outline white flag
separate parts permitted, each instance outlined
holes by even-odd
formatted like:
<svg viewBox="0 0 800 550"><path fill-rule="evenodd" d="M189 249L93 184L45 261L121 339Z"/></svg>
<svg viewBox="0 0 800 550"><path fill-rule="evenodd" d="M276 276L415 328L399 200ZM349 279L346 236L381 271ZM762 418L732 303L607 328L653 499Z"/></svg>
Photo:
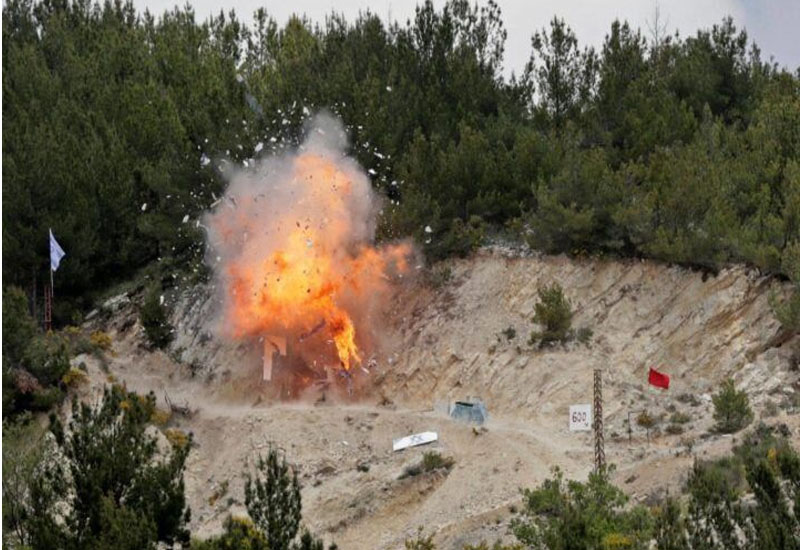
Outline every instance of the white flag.
<svg viewBox="0 0 800 550"><path fill-rule="evenodd" d="M51 228L49 234L50 246L50 250L51 270L55 272L58 268L61 260L66 254L56 240L53 233Z"/></svg>

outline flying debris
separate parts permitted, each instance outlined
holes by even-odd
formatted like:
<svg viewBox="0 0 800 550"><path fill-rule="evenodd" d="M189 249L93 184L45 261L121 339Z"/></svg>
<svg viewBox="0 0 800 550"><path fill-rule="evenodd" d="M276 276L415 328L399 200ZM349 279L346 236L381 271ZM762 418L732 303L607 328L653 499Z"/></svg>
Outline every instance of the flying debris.
<svg viewBox="0 0 800 550"><path fill-rule="evenodd" d="M233 207L213 209L203 220L208 227L209 263L215 274L222 305L219 326L225 336L242 342L281 337L287 340L286 358L274 359L264 353L263 377L276 385L291 387L298 391L324 380L326 384L358 391L364 358L375 353L379 340L377 319L390 295L391 285L408 271L408 260L414 255L410 243L374 245L375 218L380 205L366 172L345 154L346 142L340 126L328 117L317 117L302 146L287 147L287 152L257 161L251 170L233 171L223 201ZM213 208L221 200L214 196Z"/></svg>

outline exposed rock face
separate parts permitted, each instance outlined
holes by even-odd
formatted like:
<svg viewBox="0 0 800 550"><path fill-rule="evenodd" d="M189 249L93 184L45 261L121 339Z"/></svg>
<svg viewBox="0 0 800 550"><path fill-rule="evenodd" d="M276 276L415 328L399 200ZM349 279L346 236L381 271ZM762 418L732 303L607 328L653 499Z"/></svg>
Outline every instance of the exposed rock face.
<svg viewBox="0 0 800 550"><path fill-rule="evenodd" d="M797 376L789 367L800 347L800 338L782 333L767 301L771 290L780 290L778 284L741 265L729 268L714 276L646 261L571 260L564 257L524 258L504 257L488 249L472 259L452 262L453 278L440 292L408 290L397 297L397 309L392 312L396 363L386 368L381 390L402 400L421 404L473 395L483 397L490 411L520 419L565 412L569 404L591 398L592 369L604 368L609 414L621 408L620 402L645 389L648 367L655 366L672 377L669 395L710 392L721 379L731 376L758 400L762 394L777 391L790 393ZM594 332L590 345L574 343L543 350L534 349L526 342L535 326L531 323L538 288L556 282L562 286L574 309L573 328L588 327ZM512 340L502 333L511 326L517 334Z"/></svg>
<svg viewBox="0 0 800 550"><path fill-rule="evenodd" d="M770 291L782 291L777 283L744 266L733 266L714 276L678 267L637 260L621 261L571 260L564 257L520 257L489 249L470 259L451 262L453 278L439 290L410 286L397 293L394 310L386 313L387 334L376 380L382 392L396 401L429 406L433 401L479 396L485 399L491 412L523 418L565 410L572 401L590 398L593 369L603 367L609 402L645 388L647 368L655 366L672 377L671 395L709 392L722 379L731 376L748 391L760 395L773 392L792 393L796 374L788 367L800 352L800 337L783 334L768 302ZM259 346L224 341L215 336L216 304L209 286L200 286L177 295L171 315L176 334L172 347L180 360L201 375L231 373L241 376L260 365ZM594 334L588 346L574 342L542 351L528 345L538 288L558 281L574 308L573 328L590 328ZM502 332L510 328L517 334L512 339Z"/></svg>

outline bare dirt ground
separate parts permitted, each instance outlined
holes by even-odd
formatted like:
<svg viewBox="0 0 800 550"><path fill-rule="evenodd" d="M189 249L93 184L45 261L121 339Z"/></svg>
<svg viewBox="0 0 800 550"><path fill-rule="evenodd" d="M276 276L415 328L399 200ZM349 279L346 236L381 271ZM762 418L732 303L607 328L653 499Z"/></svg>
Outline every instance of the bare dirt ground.
<svg viewBox="0 0 800 550"><path fill-rule="evenodd" d="M508 523L521 504L520 488L537 486L558 465L571 478L584 479L592 468L593 450L590 433L570 433L566 427L569 404L591 402L592 369L604 369L606 458L617 467L613 478L635 501L646 502L665 491L678 492L693 460L727 453L736 438L709 434L712 423L710 396L721 379L731 376L749 392L756 414L769 423L786 423L797 443L800 426L796 413L798 338L783 337L766 301L774 283L742 268L731 268L715 277L647 262L570 261L564 258L519 258L491 249L469 260L449 263L453 277L438 289L414 284L399 292L386 316L386 347L371 391L357 400L340 397L317 403L315 393L306 400L283 402L268 399L258 390L257 367L248 350L215 341L204 327L210 305L190 292L176 298L173 320L179 334L168 353L147 351L133 305L123 303L109 316L92 319L86 329L102 328L110 333L115 345L104 361L83 355L92 383L81 391L91 400L111 379L139 392L154 391L163 408L166 396L197 411L189 417L173 415L169 426L193 432L195 447L190 455L185 476L194 532L201 537L218 531L227 513L244 513L242 472L253 458L272 444L279 446L301 474L305 524L316 533L346 549L398 549L421 526L445 549L508 537ZM538 350L527 345L537 287L558 280L576 308L574 327L588 326L595 332L590 345L572 344L557 350ZM691 416L683 435L655 435L649 444L639 428L628 443L627 414L645 409L666 419L674 409ZM483 431L449 419L443 410L448 401L472 395L484 398L491 416ZM456 460L452 470L399 479L405 467L419 461L423 452L434 449ZM430 430L439 432L439 442L393 454L391 447L394 437ZM646 369L655 364L674 378L668 393L646 388ZM763 410L769 400L781 407L778 416L767 416ZM501 333L510 326L517 333L512 339Z"/></svg>

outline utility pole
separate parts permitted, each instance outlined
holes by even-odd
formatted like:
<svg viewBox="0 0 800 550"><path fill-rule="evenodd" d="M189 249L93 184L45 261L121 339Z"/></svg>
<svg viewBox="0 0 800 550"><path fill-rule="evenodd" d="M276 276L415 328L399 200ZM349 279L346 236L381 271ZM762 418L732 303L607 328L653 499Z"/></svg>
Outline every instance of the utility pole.
<svg viewBox="0 0 800 550"><path fill-rule="evenodd" d="M595 471L601 473L605 471L604 432L603 434L603 409L602 386L602 371L599 369L594 369L594 398L593 425L595 440Z"/></svg>

